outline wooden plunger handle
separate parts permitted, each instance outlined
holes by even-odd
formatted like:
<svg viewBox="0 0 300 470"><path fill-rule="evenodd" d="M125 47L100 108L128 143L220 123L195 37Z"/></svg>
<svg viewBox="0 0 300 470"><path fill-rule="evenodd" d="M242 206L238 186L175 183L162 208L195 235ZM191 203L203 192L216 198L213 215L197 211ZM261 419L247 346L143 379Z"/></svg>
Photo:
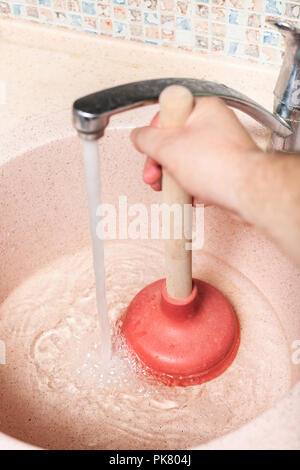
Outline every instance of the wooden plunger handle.
<svg viewBox="0 0 300 470"><path fill-rule="evenodd" d="M171 210L170 239L165 241L166 271L166 288L169 296L176 299L185 299L192 293L192 251L186 249L186 243L190 241L184 237L184 204L192 204L192 197L186 193L170 175L166 169L163 169L163 174L162 185L164 202L170 207L174 204L181 206L181 222L179 217L174 218L174 214ZM173 85L164 89L159 98L160 108L160 126L164 128L175 128L182 127L193 110L194 102L194 97L188 89L182 86ZM188 221L189 227L187 227L187 222L185 219L185 232L188 228L190 234L192 229L192 219ZM182 234L181 238L175 238L180 233Z"/></svg>

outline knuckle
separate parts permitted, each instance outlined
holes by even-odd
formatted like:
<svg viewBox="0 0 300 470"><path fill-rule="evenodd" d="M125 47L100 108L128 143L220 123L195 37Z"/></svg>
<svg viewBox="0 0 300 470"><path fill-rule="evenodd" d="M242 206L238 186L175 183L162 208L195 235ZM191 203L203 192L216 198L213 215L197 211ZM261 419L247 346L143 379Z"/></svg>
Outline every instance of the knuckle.
<svg viewBox="0 0 300 470"><path fill-rule="evenodd" d="M183 164L183 160L186 160L185 155L186 142L185 133L177 130L176 135L170 135L165 141L162 147L161 151L164 155L163 156L164 165L171 174L177 174Z"/></svg>
<svg viewBox="0 0 300 470"><path fill-rule="evenodd" d="M210 97L205 97L197 98L197 102L196 107L195 109L196 113L201 113L201 114L205 113L205 114L209 112L222 109L226 106L223 100L217 96L208 96Z"/></svg>

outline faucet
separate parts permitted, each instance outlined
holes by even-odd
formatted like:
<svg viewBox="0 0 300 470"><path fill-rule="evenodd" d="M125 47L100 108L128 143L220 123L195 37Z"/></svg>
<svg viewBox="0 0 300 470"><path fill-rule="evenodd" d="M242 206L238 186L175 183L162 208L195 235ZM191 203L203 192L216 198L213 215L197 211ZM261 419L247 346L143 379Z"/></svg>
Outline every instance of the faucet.
<svg viewBox="0 0 300 470"><path fill-rule="evenodd" d="M217 96L224 100L228 106L242 111L263 125L271 130L270 150L277 150L287 152L300 152L300 31L290 23L277 20L268 20L271 24L282 32L286 39L286 50L282 67L274 92L274 112L272 113L246 96L222 84L201 80L185 78L168 78L139 81L103 90L83 97L75 101L73 105L73 124L81 138L87 140L96 140L102 137L112 115L146 105L157 103L160 93L168 86L176 84L187 87L195 97L208 96Z"/></svg>
<svg viewBox="0 0 300 470"><path fill-rule="evenodd" d="M286 43L286 48L282 67L274 91L274 113L282 118L292 126L293 130L292 135L282 138L274 132L271 137L271 149L287 152L300 152L300 30L293 25L287 22L275 20L267 21L283 33Z"/></svg>

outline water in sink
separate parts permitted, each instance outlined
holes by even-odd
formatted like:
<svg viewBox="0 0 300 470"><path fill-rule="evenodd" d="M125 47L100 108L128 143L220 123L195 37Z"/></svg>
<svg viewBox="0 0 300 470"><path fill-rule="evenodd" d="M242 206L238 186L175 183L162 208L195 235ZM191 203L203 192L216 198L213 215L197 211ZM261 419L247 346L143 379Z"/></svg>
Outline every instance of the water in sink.
<svg viewBox="0 0 300 470"><path fill-rule="evenodd" d="M100 328L97 313L92 255L89 248L58 260L25 279L7 298L0 307L0 336L7 344L7 365L1 368L0 416L5 416L1 424L2 431L45 448L74 449L145 449L177 449L200 444L236 429L272 405L286 393L290 386L290 370L289 353L282 328L273 309L260 291L244 276L208 253L202 252L194 255L194 275L210 282L223 291L237 311L241 326L241 344L236 360L226 372L215 380L202 385L184 388L178 387L170 388L155 382L136 369L119 338L116 322L121 317L129 302L142 287L161 277L164 269L164 259L160 242L114 241L105 243L105 257L108 311L114 347L111 366L107 367L101 356Z"/></svg>

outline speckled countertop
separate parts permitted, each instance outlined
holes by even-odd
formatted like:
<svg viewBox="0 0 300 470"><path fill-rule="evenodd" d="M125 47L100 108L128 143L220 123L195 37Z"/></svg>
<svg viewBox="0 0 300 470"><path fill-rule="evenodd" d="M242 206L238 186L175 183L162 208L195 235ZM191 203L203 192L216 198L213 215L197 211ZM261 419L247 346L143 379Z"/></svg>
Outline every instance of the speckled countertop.
<svg viewBox="0 0 300 470"><path fill-rule="evenodd" d="M242 68L240 62L200 55L166 49L88 34L56 29L2 18L0 22L0 80L6 84L6 104L0 104L4 118L1 122L1 133L12 128L24 120L68 108L77 97L106 87L137 80L173 76L184 76L218 81L247 94L261 103L272 108L272 92L277 74L277 68L253 65L246 61Z"/></svg>
<svg viewBox="0 0 300 470"><path fill-rule="evenodd" d="M22 128L24 123L70 108L73 101L78 97L106 87L137 80L170 76L184 76L219 81L246 94L271 109L273 100L272 93L278 72L277 68L272 68L202 56L145 45L56 29L5 19L0 21L0 80L6 91L5 103L0 104L1 116L0 139L2 134L8 135L18 127ZM273 408L239 430L201 447L201 449L298 449L300 440L300 384L298 383L289 394ZM0 433L0 449L19 449L30 447Z"/></svg>

